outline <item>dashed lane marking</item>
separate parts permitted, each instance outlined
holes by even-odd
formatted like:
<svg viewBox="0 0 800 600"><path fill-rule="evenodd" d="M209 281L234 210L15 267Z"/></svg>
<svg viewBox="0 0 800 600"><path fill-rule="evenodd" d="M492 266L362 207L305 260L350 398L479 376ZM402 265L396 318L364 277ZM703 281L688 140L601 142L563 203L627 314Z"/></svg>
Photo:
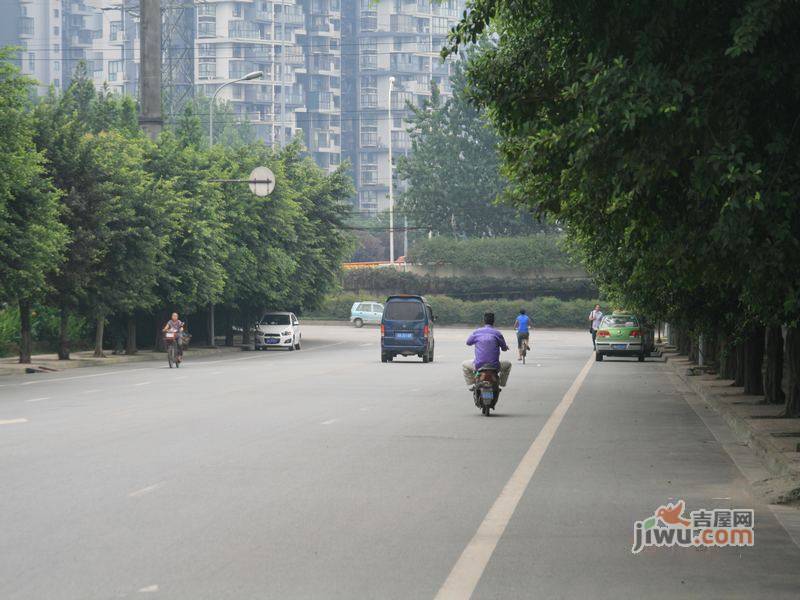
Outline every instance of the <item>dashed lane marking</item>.
<svg viewBox="0 0 800 600"><path fill-rule="evenodd" d="M0 420L0 425L7 425L18 424L27 423L28 421L27 419L23 418L19 418L17 419Z"/></svg>
<svg viewBox="0 0 800 600"><path fill-rule="evenodd" d="M26 402L30 402L30 403L43 401L48 400L52 397L38 397L40 398L35 398L26 400Z"/></svg>

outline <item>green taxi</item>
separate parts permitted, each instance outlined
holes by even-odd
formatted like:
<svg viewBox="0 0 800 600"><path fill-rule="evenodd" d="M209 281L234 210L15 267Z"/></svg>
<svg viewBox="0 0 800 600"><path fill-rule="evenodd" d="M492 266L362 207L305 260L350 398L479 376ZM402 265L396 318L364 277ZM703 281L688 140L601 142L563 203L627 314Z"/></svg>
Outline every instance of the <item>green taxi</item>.
<svg viewBox="0 0 800 600"><path fill-rule="evenodd" d="M596 350L595 355L596 361L602 361L604 356L620 356L637 357L639 362L643 362L648 352L645 327L637 317L631 314L614 312L613 314L605 316L602 320L596 335Z"/></svg>

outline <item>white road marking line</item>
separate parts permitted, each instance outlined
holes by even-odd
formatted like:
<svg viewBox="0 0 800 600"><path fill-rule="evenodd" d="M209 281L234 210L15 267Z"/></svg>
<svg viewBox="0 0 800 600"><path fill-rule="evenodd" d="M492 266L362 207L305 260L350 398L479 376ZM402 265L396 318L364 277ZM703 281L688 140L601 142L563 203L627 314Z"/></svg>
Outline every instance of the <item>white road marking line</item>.
<svg viewBox="0 0 800 600"><path fill-rule="evenodd" d="M88 394L93 393L97 393L103 391L100 389L89 389L91 390L86 390L82 393Z"/></svg>
<svg viewBox="0 0 800 600"><path fill-rule="evenodd" d="M43 383L67 381L79 379L92 378L105 376L124 373L130 373L145 370L145 368L138 368L136 369L114 371L103 373L87 375L62 378L47 378L34 381L24 382L18 385L33 385Z"/></svg>
<svg viewBox="0 0 800 600"><path fill-rule="evenodd" d="M264 358L271 353L254 353L253 355L241 358L220 360L212 361L198 362L197 365L205 365L236 362L260 358ZM305 348L299 352L301 356L306 353L347 343L348 342L343 341L310 348ZM285 353L281 352L275 354L297 356L297 353Z"/></svg>
<svg viewBox="0 0 800 600"><path fill-rule="evenodd" d="M222 371L213 371L208 374L215 375L217 375L222 374Z"/></svg>
<svg viewBox="0 0 800 600"><path fill-rule="evenodd" d="M360 344L360 347L367 347L375 345L372 343L366 343L364 344Z"/></svg>
<svg viewBox="0 0 800 600"><path fill-rule="evenodd" d="M38 402L48 400L51 398L49 397L42 397L38 398L35 398L26 400L26 402Z"/></svg>
<svg viewBox="0 0 800 600"><path fill-rule="evenodd" d="M188 376L179 376L174 378L176 380L183 380L188 379Z"/></svg>
<svg viewBox="0 0 800 600"><path fill-rule="evenodd" d="M369 409L369 407L362 407L358 410L363 411L368 411Z"/></svg>
<svg viewBox="0 0 800 600"><path fill-rule="evenodd" d="M712 500L730 500L730 497L718 497L716 498L712 498Z"/></svg>
<svg viewBox="0 0 800 600"><path fill-rule="evenodd" d="M7 425L16 424L27 423L28 421L27 419L23 418L17 418L19 419L0 420L0 425Z"/></svg>
<svg viewBox="0 0 800 600"><path fill-rule="evenodd" d="M583 367L533 442L454 566L446 580L436 595L435 600L466 600L471 597L496 547L545 453L564 417L574 400L595 360L593 354Z"/></svg>
<svg viewBox="0 0 800 600"><path fill-rule="evenodd" d="M341 419L336 418L325 421L320 424L322 425L329 425L340 420Z"/></svg>
<svg viewBox="0 0 800 600"><path fill-rule="evenodd" d="M414 388L410 391L412 392L416 392L420 391L420 388Z"/></svg>
<svg viewBox="0 0 800 600"><path fill-rule="evenodd" d="M158 483L154 484L133 492L128 495L132 498L142 496L155 490L163 485L163 481Z"/></svg>
<svg viewBox="0 0 800 600"><path fill-rule="evenodd" d="M134 384L135 387L141 386L148 385L152 383L151 381L144 381L146 382L142 382Z"/></svg>
<svg viewBox="0 0 800 600"><path fill-rule="evenodd" d="M158 592L160 587L156 584L153 585L147 586L142 588L138 590L138 592L143 593L149 593Z"/></svg>

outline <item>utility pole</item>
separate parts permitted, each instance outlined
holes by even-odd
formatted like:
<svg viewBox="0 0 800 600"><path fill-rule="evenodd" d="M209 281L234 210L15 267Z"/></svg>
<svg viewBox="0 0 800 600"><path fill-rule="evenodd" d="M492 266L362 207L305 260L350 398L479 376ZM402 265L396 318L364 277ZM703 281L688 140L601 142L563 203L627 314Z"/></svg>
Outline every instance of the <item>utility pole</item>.
<svg viewBox="0 0 800 600"><path fill-rule="evenodd" d="M395 260L394 239L394 202L393 193L392 134L393 125L392 106L392 96L395 78L393 76L389 78L388 124L389 128L388 153L389 171L389 234L390 256L390 263L394 264Z"/></svg>
<svg viewBox="0 0 800 600"><path fill-rule="evenodd" d="M140 125L150 138L155 139L161 131L163 125L161 100L161 39L162 35L161 10L161 0L141 0L140 7L140 72L139 79L141 111L139 119Z"/></svg>

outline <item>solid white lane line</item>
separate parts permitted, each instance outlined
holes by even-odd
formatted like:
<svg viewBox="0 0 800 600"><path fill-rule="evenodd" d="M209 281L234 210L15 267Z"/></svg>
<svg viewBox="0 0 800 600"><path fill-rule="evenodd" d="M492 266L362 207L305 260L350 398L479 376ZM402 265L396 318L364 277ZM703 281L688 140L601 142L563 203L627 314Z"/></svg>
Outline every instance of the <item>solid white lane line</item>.
<svg viewBox="0 0 800 600"><path fill-rule="evenodd" d="M254 353L253 355L241 358L230 359L211 361L198 362L197 365L209 365L213 364L237 362L246 360L250 360L260 358L264 358L270 353ZM301 356L306 353L330 347L341 345L347 343L344 341L309 348L305 348L299 352ZM297 352L290 354L293 356L297 356ZM286 355L289 355L287 351Z"/></svg>
<svg viewBox="0 0 800 600"><path fill-rule="evenodd" d="M531 445L456 563L436 596L436 600L466 600L471 597L498 543L517 507L541 460L595 360L593 354L583 367Z"/></svg>
<svg viewBox="0 0 800 600"><path fill-rule="evenodd" d="M372 343L364 343L366 344L361 344L360 347L367 347L375 345Z"/></svg>
<svg viewBox="0 0 800 600"><path fill-rule="evenodd" d="M134 497L139 497L151 492L163 485L163 481L150 486L137 490L129 494L129 497L133 498Z"/></svg>
<svg viewBox="0 0 800 600"><path fill-rule="evenodd" d="M135 387L141 386L148 385L152 383L151 381L144 381L146 382L142 382L134 384Z"/></svg>
<svg viewBox="0 0 800 600"><path fill-rule="evenodd" d="M176 380L183 380L188 379L188 376L179 376L174 378Z"/></svg>
<svg viewBox="0 0 800 600"><path fill-rule="evenodd" d="M149 593L158 592L160 587L156 584L153 585L147 586L142 588L138 590L138 592L143 593Z"/></svg>
<svg viewBox="0 0 800 600"><path fill-rule="evenodd" d="M48 400L51 398L49 397L42 397L38 398L35 398L26 400L26 402L38 402Z"/></svg>
<svg viewBox="0 0 800 600"><path fill-rule="evenodd" d="M89 389L91 390L87 390L83 391L84 394L97 393L103 391L100 389Z"/></svg>
<svg viewBox="0 0 800 600"><path fill-rule="evenodd" d="M329 425L340 420L341 419L335 418L333 419L332 419L322 422L321 425Z"/></svg>
<svg viewBox="0 0 800 600"><path fill-rule="evenodd" d="M24 382L18 385L33 385L43 383L57 382L99 377L124 373L130 373L145 370L144 368L139 368L135 369L114 371L103 373L78 376L63 378L52 378L42 379L34 381Z"/></svg>
<svg viewBox="0 0 800 600"><path fill-rule="evenodd" d="M19 418L17 419L0 420L0 425L7 425L16 424L27 423L28 421L27 419L23 418Z"/></svg>

